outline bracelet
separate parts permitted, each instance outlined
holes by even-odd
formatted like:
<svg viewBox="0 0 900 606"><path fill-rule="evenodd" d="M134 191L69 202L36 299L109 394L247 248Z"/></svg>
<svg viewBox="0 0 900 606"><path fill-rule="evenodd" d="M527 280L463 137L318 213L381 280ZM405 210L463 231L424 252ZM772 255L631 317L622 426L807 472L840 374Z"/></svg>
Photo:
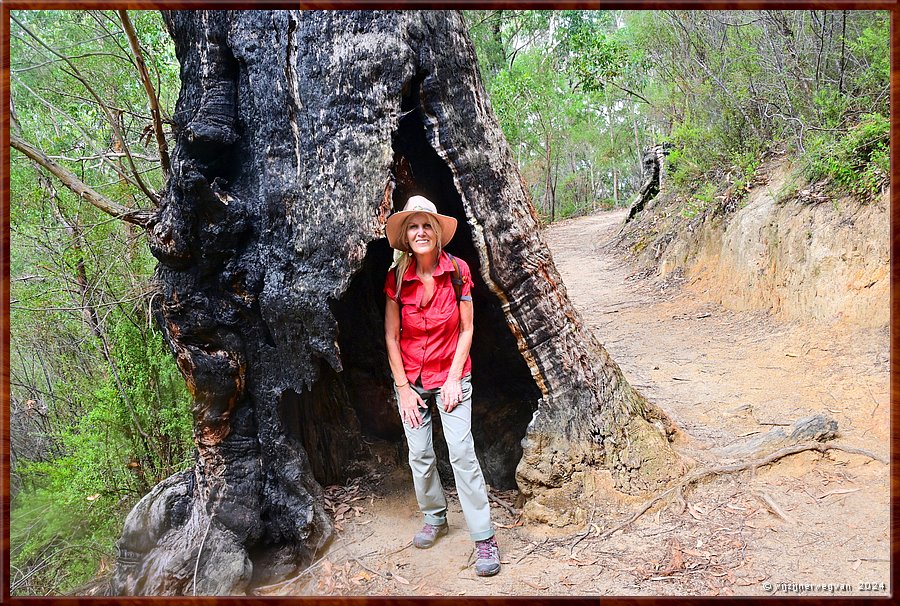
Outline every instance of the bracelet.
<svg viewBox="0 0 900 606"><path fill-rule="evenodd" d="M408 381L403 384L399 385L398 386L395 382L395 388L399 389L407 385L409 385L409 381Z"/></svg>

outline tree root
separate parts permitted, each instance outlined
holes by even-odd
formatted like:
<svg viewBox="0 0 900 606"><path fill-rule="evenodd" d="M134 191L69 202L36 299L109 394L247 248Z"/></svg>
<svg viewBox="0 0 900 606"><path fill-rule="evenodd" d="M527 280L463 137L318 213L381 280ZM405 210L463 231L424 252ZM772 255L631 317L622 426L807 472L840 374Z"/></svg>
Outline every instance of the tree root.
<svg viewBox="0 0 900 606"><path fill-rule="evenodd" d="M518 516L522 512L519 510L517 510L511 505L502 499L493 495L488 491L488 496L489 500L504 508L510 515L514 517Z"/></svg>
<svg viewBox="0 0 900 606"><path fill-rule="evenodd" d="M684 503L683 494L684 489L697 482L710 476L723 475L748 470L755 472L757 468L770 464L786 456L809 450L813 450L824 453L830 450L840 450L848 453L862 455L887 465L888 463L885 459L867 450L842 445L832 442L808 442L785 447L761 458L745 462L698 469L693 471L675 485L647 501L633 514L619 525L600 534L598 538L606 539L631 524L655 505L670 495L675 495L682 504Z"/></svg>

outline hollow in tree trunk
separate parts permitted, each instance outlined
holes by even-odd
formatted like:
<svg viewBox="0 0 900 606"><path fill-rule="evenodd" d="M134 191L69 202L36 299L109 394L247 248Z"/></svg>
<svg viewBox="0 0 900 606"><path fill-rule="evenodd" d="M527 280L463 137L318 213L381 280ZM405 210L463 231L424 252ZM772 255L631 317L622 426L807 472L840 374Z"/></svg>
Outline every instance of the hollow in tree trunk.
<svg viewBox="0 0 900 606"><path fill-rule="evenodd" d="M578 495L586 470L605 469L619 490L634 493L651 490L681 474L681 461L668 445L668 421L630 386L574 310L539 231L537 218L480 80L474 51L460 13L431 11L174 11L163 13L181 64L182 88L174 117L177 138L165 197L150 230L151 248L159 261L154 312L192 392L197 461L193 469L172 476L146 495L128 516L120 542L112 591L129 594L237 594L284 578L308 565L334 532L323 507L321 486L348 478L365 455L363 435L403 443L383 340L383 281L392 257L383 233L387 217L412 194L424 194L460 223L449 249L473 267L476 334L472 349L476 448L489 484L501 488L519 487L529 500L525 510L538 520L560 510L555 494Z"/></svg>

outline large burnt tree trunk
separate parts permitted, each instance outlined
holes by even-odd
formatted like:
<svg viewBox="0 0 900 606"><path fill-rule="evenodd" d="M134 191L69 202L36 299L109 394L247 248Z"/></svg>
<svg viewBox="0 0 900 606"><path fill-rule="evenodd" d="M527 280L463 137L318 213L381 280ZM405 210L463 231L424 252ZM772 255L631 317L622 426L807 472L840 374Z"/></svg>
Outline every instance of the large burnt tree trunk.
<svg viewBox="0 0 900 606"><path fill-rule="evenodd" d="M426 195L461 224L449 251L468 260L473 268L476 330L473 348L476 446L489 484L502 488L521 487L535 520L558 508L558 490L577 496L586 469L607 469L619 490L634 493L650 490L681 474L681 462L667 444L667 419L630 387L574 311L540 233L537 218L480 81L474 51L459 13L430 11L194 11L164 13L181 65L182 88L175 115L177 139L167 191L149 236L159 262L156 316L192 391L197 462L195 468L167 479L141 500L125 522L113 584L115 593L137 594L236 594L283 578L307 564L333 534L323 507L321 485L345 479L365 453L364 435L403 443L383 341L383 279L392 257L383 233L386 218L414 192Z"/></svg>

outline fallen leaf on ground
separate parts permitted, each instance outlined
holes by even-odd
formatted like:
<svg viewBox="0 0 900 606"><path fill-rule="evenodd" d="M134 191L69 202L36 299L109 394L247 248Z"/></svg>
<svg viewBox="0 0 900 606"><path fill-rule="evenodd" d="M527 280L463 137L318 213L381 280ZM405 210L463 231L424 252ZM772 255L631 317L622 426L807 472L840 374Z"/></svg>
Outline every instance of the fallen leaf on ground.
<svg viewBox="0 0 900 606"><path fill-rule="evenodd" d="M669 544L671 552L666 564L660 572L662 575L666 575L683 570L685 565L684 562L681 545L676 540L672 539Z"/></svg>
<svg viewBox="0 0 900 606"><path fill-rule="evenodd" d="M392 578L398 582L405 585L409 585L410 583L408 580L401 576L395 573L393 575L392 573Z"/></svg>
<svg viewBox="0 0 900 606"><path fill-rule="evenodd" d="M526 579L523 579L523 582L530 587L534 588L534 589L542 591L547 589L550 586L544 585L540 585Z"/></svg>
<svg viewBox="0 0 900 606"><path fill-rule="evenodd" d="M847 494L855 492L862 490L862 488L856 488L852 489L835 489L827 492L817 497L818 499L822 499L834 495L843 494Z"/></svg>

